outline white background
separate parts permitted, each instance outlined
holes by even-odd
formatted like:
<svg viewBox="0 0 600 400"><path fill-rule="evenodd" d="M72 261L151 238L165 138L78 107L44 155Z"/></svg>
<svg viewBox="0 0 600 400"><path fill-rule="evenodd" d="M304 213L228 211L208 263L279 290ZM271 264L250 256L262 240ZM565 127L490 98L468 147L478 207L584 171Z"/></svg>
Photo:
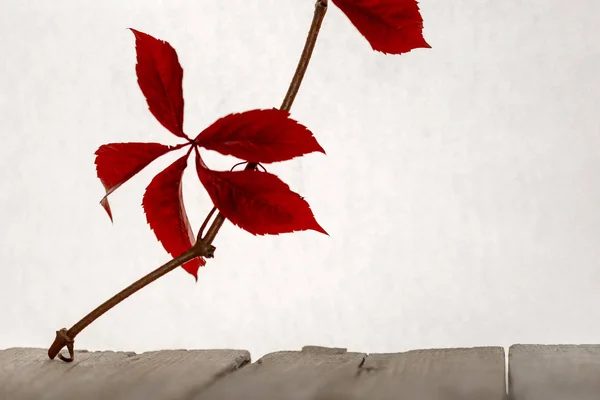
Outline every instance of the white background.
<svg viewBox="0 0 600 400"><path fill-rule="evenodd" d="M310 128L326 151L268 167L307 199L329 237L311 231L274 237L255 237L226 222L216 241L217 254L200 273L198 282L179 268L116 307L78 335L78 348L141 351L170 348L241 348L250 350L254 359L274 350L297 349L306 344L344 347L364 352L394 352L418 348L536 343L599 343L600 249L600 126L598 108L600 101L600 4L597 0L471 1L431 1L421 3L425 38L432 47L397 56L376 53L335 5L330 7L308 71L291 116ZM0 1L0 242L0 348L19 346L48 347L57 328L68 327L107 298L169 259L146 223L140 204L144 189L154 175L179 156L179 152L162 158L111 195L115 225L97 203L105 192L95 173L93 152L103 143L126 141L182 142L163 128L150 113L136 81L134 35L125 28L132 27L172 43L184 69L185 129L191 136L228 113L279 106L295 68L312 18L314 0L58 1L4 0ZM184 178L186 207L196 230L211 205L192 168ZM204 151L212 168L228 169L236 160Z"/></svg>

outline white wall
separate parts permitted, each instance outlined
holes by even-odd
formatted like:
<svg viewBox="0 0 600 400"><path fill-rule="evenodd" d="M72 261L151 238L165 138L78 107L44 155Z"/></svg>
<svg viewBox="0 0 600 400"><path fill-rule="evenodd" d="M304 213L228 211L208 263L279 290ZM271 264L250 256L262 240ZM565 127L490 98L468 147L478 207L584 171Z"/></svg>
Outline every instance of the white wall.
<svg viewBox="0 0 600 400"><path fill-rule="evenodd" d="M596 0L560 0L450 1L423 1L426 39L432 47L393 57L375 53L338 9L330 6L309 70L291 114L312 130L329 155L315 154L269 167L307 199L330 238L311 231L277 237L254 237L228 223L216 239L217 255L201 272L198 282L179 268L110 311L76 338L78 348L142 351L164 348L245 348L256 358L267 352L313 344L344 347L369 352L387 352L429 347L503 345L520 342L572 343L599 342L600 240L600 124L597 112L600 101L600 3ZM196 133L226 113L280 105L303 45L313 10L314 0L149 1L3 0L0 4L0 221L0 347L50 345L56 329L69 326L111 295L169 259L147 225L140 205L143 191L153 176L178 156L173 154L160 160L112 195L114 226L98 204L104 189L95 175L93 151L101 144L119 141L154 141L180 143L151 116L136 81L133 27L172 43L184 69L185 129ZM208 197L191 168L184 181L187 207L196 230L210 207ZM235 160L211 153L208 160L214 168L228 169Z"/></svg>

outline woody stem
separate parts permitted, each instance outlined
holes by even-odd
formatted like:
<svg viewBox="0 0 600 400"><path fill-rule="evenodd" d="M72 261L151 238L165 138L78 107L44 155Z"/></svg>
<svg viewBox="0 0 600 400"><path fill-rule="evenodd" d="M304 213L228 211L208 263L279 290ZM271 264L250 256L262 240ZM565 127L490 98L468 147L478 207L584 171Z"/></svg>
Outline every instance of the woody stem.
<svg viewBox="0 0 600 400"><path fill-rule="evenodd" d="M103 303L84 317L69 329L62 329L56 332L56 337L48 351L49 358L53 359L57 356L65 362L73 362L74 355L73 350L74 338L85 328L106 312L139 290L178 267L197 257L204 257L209 258L213 257L215 248L211 244L226 218L220 213L216 216L203 239L202 233L214 210L214 208L205 220L199 233L198 239L195 245L184 253L161 266L132 284ZM298 65L280 109L289 111L295 98L309 63L323 19L327 9L327 0L317 0L313 19L307 39ZM70 354L68 358L58 353L66 346ZM254 170L258 164L248 163L245 170Z"/></svg>
<svg viewBox="0 0 600 400"><path fill-rule="evenodd" d="M287 92L279 109L289 112L294 101L309 64L322 22L326 13L328 5L328 0L317 0L314 14L310 29L297 67ZM203 239L209 246L213 242L218 232L225 221L225 217L220 213L218 213ZM255 163L248 163L244 170L254 170L258 164Z"/></svg>
<svg viewBox="0 0 600 400"><path fill-rule="evenodd" d="M150 273L141 278L106 301L89 313L69 329L62 329L56 332L56 337L48 352L49 359L53 359L58 355L60 359L66 362L73 362L73 340L79 333L98 318L105 313L128 297L169 272L191 260L197 257L202 256L209 258L213 256L215 248L202 242L197 242L194 246L182 254L169 261ZM70 354L70 358L66 358L58 353L67 345Z"/></svg>

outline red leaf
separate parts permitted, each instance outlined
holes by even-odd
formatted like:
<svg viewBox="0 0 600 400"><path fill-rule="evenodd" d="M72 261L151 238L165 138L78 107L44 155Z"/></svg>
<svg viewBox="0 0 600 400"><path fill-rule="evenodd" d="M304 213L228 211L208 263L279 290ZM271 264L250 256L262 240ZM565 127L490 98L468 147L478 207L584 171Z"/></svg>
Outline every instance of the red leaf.
<svg viewBox="0 0 600 400"><path fill-rule="evenodd" d="M136 49L137 57L136 72L139 86L145 97L150 110L155 117L164 127L177 136L188 139L187 135L183 131L183 121L184 103L182 85L183 71L179 63L176 51L166 42L155 38L147 34L130 28L136 39Z"/></svg>
<svg viewBox="0 0 600 400"><path fill-rule="evenodd" d="M187 165L187 153L157 175L151 182L145 192L142 203L148 223L167 252L176 257L191 248L196 241L192 231L183 202L182 193L182 178L183 172ZM194 258L181 266L197 279L197 272L199 267L205 265L205 260L201 258Z"/></svg>
<svg viewBox="0 0 600 400"><path fill-rule="evenodd" d="M96 157L95 162L98 176L105 188L106 194L103 198L100 203L105 209L112 221L112 215L108 201L107 196L139 172L153 161L164 154L172 150L174 148L157 143L111 143L100 146L95 153Z"/></svg>
<svg viewBox="0 0 600 400"><path fill-rule="evenodd" d="M204 148L252 162L269 163L287 160L313 152L325 152L308 129L289 117L289 112L276 109L261 110L257 109L240 113L233 113L218 120L199 134L196 139L196 143Z"/></svg>
<svg viewBox="0 0 600 400"><path fill-rule="evenodd" d="M105 210L107 213L112 223L113 219L112 212L107 198L106 196L101 199L100 204Z"/></svg>
<svg viewBox="0 0 600 400"><path fill-rule="evenodd" d="M235 171L212 171L205 167L197 154L196 163L196 168L200 180L208 192L214 204L224 216L237 226L255 235L276 234L307 230L313 230L328 234L316 221L308 203L296 193L290 190L288 185L272 174L253 170Z"/></svg>
<svg viewBox="0 0 600 400"><path fill-rule="evenodd" d="M416 0L331 0L335 5L342 10L352 23L368 41L374 50L391 54L402 54L416 48L431 48L424 39L422 34L423 22Z"/></svg>

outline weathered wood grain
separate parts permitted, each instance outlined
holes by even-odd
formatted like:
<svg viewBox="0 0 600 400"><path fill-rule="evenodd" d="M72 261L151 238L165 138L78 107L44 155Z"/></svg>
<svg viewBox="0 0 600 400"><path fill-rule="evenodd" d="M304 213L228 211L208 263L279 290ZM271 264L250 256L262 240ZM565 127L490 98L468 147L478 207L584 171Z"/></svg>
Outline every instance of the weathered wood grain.
<svg viewBox="0 0 600 400"><path fill-rule="evenodd" d="M351 353L339 348L331 349L312 346L305 346L302 351L285 351L277 352L266 355L254 363L243 368L217 381L193 400L229 400L248 399L267 400L276 399L297 400L312 399L316 397L330 381L339 376L353 376L366 356L362 353Z"/></svg>
<svg viewBox="0 0 600 400"><path fill-rule="evenodd" d="M407 400L503 400L506 396L505 352L502 347L470 348L416 350L403 353L379 354L369 354L353 379L347 379L345 383L339 382L331 382L317 399L378 400L402 399Z"/></svg>
<svg viewBox="0 0 600 400"><path fill-rule="evenodd" d="M509 348L509 391L512 400L600 400L600 345L514 345Z"/></svg>
<svg viewBox="0 0 600 400"><path fill-rule="evenodd" d="M250 355L247 351L231 350L167 350L140 354L119 352L76 352L75 362L68 364L58 360L48 360L46 349L33 349L11 348L0 352L0 399L21 400L67 400L72 399L101 400L141 400L152 399L187 400L194 396L216 379L250 362Z"/></svg>
<svg viewBox="0 0 600 400"><path fill-rule="evenodd" d="M46 349L30 349L14 348L0 351L0 400L57 400L82 399L139 400L146 399L201 400L274 399L297 400L500 400L505 398L505 374L504 349L499 347L419 350L390 354L348 353L345 349L308 346L299 351L287 351L268 354L252 365L248 351L226 350L169 350L139 354L119 352L77 352L76 361L70 364L47 360ZM600 400L600 345L562 345L558 346L514 345L509 349L509 392L512 400Z"/></svg>
<svg viewBox="0 0 600 400"><path fill-rule="evenodd" d="M300 352L278 352L267 355L255 363L216 382L194 400L282 399L297 400L382 400L386 399L419 400L503 400L506 394L505 381L505 360L504 349L500 347L463 349L418 350L404 353L367 355L363 353L347 353L342 349L305 348Z"/></svg>

